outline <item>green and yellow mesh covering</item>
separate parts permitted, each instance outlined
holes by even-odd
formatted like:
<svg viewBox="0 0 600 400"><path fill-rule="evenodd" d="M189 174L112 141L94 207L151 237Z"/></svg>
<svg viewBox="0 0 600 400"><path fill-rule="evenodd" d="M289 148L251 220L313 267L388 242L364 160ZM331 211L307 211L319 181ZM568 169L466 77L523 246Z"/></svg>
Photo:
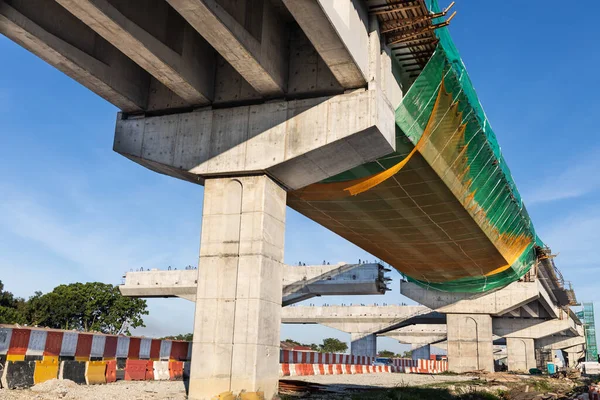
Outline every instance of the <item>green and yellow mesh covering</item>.
<svg viewBox="0 0 600 400"><path fill-rule="evenodd" d="M292 193L288 202L293 208L392 265L412 281L438 290L461 292L480 292L504 286L522 277L536 261L535 244L543 246L536 234L493 132L482 108L460 57L445 28L436 31L440 42L433 56L406 94L396 113L396 152L387 156ZM427 3L432 12L439 11L436 0Z"/></svg>

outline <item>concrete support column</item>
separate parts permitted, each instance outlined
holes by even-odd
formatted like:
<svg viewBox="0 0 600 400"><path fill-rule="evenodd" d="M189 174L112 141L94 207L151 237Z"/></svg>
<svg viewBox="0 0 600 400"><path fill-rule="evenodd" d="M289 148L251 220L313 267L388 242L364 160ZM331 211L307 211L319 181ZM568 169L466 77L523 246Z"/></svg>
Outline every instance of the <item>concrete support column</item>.
<svg viewBox="0 0 600 400"><path fill-rule="evenodd" d="M566 355L568 363L567 363L569 367L573 368L577 366L579 360L585 356L585 349L583 345L578 345L569 348L563 349L563 356Z"/></svg>
<svg viewBox="0 0 600 400"><path fill-rule="evenodd" d="M493 372L494 368L493 360L492 329L492 319L490 315L484 314L447 314L448 367L450 371L460 373L475 370L482 370Z"/></svg>
<svg viewBox="0 0 600 400"><path fill-rule="evenodd" d="M412 345L412 358L413 360L417 360L421 359L428 360L430 359L431 351L430 345L428 344L426 345Z"/></svg>
<svg viewBox="0 0 600 400"><path fill-rule="evenodd" d="M535 348L534 339L528 338L506 338L507 348L507 362L509 371L517 371L528 372L529 369L537 367L535 355Z"/></svg>
<svg viewBox="0 0 600 400"><path fill-rule="evenodd" d="M270 399L277 393L278 381L279 347L286 197L286 192L269 178L263 175L234 178L218 178L205 180L205 189L196 304L189 398L197 400L207 400L231 390L235 396L242 391L251 392L264 392L265 399Z"/></svg>
<svg viewBox="0 0 600 400"><path fill-rule="evenodd" d="M374 334L370 334L366 335L359 333L351 333L351 355L362 356L375 357L377 354L377 336Z"/></svg>

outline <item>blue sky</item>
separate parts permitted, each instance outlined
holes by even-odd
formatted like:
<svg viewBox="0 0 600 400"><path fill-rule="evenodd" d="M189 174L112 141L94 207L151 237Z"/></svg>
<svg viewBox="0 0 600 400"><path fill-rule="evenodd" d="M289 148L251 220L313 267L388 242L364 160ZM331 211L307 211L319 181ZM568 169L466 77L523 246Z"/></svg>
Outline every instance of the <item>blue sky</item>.
<svg viewBox="0 0 600 400"><path fill-rule="evenodd" d="M179 267L197 263L203 192L202 187L153 173L111 151L117 109L8 39L0 37L0 245L0 278L9 290L25 298L37 290L49 291L58 284L80 281L120 283L122 274L129 269ZM458 13L450 29L540 236L559 256L556 260L566 279L574 283L579 300L594 301L600 316L600 265L594 252L600 241L600 136L597 125L600 52L596 51L599 35L591 11L596 3L582 0L574 8L555 1L537 2L510 1L490 2L463 0L455 6ZM375 258L288 208L285 257L287 263L311 263L349 261ZM183 299L150 299L150 313L140 334L159 336L192 331L193 305ZM331 335L349 341L349 335L328 328L309 326L283 326L281 336L316 343ZM315 300L308 303L393 303L409 302L399 295L398 275L393 273L392 291L385 296ZM389 339L380 339L380 348L405 349Z"/></svg>

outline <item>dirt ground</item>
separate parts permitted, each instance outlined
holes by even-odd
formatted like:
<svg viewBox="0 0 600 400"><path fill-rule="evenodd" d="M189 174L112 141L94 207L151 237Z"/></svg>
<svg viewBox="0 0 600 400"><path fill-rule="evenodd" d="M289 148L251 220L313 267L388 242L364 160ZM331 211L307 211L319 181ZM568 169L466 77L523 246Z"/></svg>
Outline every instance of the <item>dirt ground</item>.
<svg viewBox="0 0 600 400"><path fill-rule="evenodd" d="M343 375L294 377L288 380L312 383L326 390L306 394L303 398L314 400L413 399L448 399L453 400L474 399L523 400L560 399L575 399L581 390L576 395L574 389L584 384L579 380L545 378L501 373L499 374L445 375L389 374ZM52 380L25 390L14 390L0 389L0 400L53 400L57 399L76 400L143 400L166 399L181 400L186 399L186 389L183 381L120 381L111 384L90 386L78 385L71 381ZM282 399L294 399L298 396L282 395ZM556 396L545 397L546 393L557 393ZM475 396L471 393L482 393Z"/></svg>

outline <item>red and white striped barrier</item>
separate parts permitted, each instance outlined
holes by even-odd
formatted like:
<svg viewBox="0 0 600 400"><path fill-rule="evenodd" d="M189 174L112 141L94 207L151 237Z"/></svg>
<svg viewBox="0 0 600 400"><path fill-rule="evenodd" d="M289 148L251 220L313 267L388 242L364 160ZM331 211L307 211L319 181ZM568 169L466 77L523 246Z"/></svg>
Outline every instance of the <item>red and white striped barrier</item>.
<svg viewBox="0 0 600 400"><path fill-rule="evenodd" d="M405 373L420 373L433 374L440 373L448 371L448 366L447 361L426 360L422 359L417 360L407 359L392 359L392 363L396 369L396 372Z"/></svg>
<svg viewBox="0 0 600 400"><path fill-rule="evenodd" d="M307 364L297 363L293 364L283 363L280 366L280 377L291 376L329 375L351 375L360 374L383 373L390 373L394 372L394 367L390 366L353 365L349 364Z"/></svg>
<svg viewBox="0 0 600 400"><path fill-rule="evenodd" d="M342 364L365 365L371 365L375 359L375 357L349 355L345 354L309 352L303 352L288 350L280 350L280 363L301 364Z"/></svg>

